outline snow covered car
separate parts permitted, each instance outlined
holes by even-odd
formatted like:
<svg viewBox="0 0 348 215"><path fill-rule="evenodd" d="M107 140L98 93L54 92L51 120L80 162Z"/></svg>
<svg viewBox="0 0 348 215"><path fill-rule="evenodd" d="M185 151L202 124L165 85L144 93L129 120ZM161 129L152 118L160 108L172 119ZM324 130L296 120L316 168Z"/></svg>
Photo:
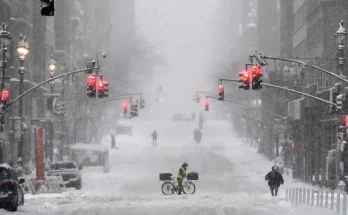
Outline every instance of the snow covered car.
<svg viewBox="0 0 348 215"><path fill-rule="evenodd" d="M82 167L77 168L76 162L72 161L61 161L59 162L55 162L51 164L50 170L47 175L50 176L62 176L62 178L66 187L73 187L77 189L77 190L81 189L82 185L82 179L80 171Z"/></svg>
<svg viewBox="0 0 348 215"><path fill-rule="evenodd" d="M24 204L24 193L20 185L20 183L24 183L24 178L19 181L14 170L9 165L5 164L1 164L0 167L0 206L5 209L12 212L17 211L17 207Z"/></svg>
<svg viewBox="0 0 348 215"><path fill-rule="evenodd" d="M126 121L118 121L116 125L116 133L117 135L124 134L129 134L127 135L132 136L132 125L131 127L130 122Z"/></svg>
<svg viewBox="0 0 348 215"><path fill-rule="evenodd" d="M183 113L174 114L172 118L173 121L194 121L196 117L195 113L193 112L189 113L191 112L187 111Z"/></svg>

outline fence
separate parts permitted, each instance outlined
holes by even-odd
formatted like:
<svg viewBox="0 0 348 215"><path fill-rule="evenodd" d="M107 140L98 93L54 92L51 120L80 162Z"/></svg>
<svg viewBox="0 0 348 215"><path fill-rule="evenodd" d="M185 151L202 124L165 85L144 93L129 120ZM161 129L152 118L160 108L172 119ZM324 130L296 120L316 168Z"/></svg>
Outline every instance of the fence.
<svg viewBox="0 0 348 215"><path fill-rule="evenodd" d="M313 207L318 207L333 210L335 210L337 214L342 214L347 215L347 193L345 192L326 190L322 189L318 190L317 189L297 188L286 188L286 201L290 201L295 207L301 204L305 204L309 205Z"/></svg>
<svg viewBox="0 0 348 215"><path fill-rule="evenodd" d="M24 183L21 184L22 189L25 193L29 193L35 195L35 194L46 193L60 193L66 190L66 189L62 176L46 176L45 181L36 181L38 180L32 178L26 179Z"/></svg>

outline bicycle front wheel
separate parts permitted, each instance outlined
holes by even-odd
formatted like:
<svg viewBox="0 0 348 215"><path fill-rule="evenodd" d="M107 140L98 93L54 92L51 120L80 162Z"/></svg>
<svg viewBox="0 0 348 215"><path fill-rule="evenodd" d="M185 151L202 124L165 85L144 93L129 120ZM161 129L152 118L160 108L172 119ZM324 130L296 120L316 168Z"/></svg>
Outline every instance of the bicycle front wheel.
<svg viewBox="0 0 348 215"><path fill-rule="evenodd" d="M195 185L191 182L188 182L186 186L185 184L183 187L183 192L186 194L194 194L196 190L196 189Z"/></svg>
<svg viewBox="0 0 348 215"><path fill-rule="evenodd" d="M174 187L173 183L169 182L164 182L162 185L161 189L163 194L166 195L170 195L174 193L174 191L175 187Z"/></svg>

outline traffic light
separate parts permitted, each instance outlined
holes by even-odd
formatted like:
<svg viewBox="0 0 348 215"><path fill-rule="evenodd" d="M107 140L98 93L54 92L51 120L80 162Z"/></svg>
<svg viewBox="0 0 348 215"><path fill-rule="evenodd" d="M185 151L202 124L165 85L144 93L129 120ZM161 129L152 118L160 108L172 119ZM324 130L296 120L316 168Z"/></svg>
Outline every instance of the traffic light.
<svg viewBox="0 0 348 215"><path fill-rule="evenodd" d="M62 115L64 116L66 111L65 102L61 102L60 104L60 108L61 114Z"/></svg>
<svg viewBox="0 0 348 215"><path fill-rule="evenodd" d="M218 89L219 93L218 96L218 100L223 101L224 99L224 87L221 83L221 85L219 85Z"/></svg>
<svg viewBox="0 0 348 215"><path fill-rule="evenodd" d="M243 83L239 86L240 89L249 90L250 88L250 81L249 72L247 71L243 71L245 72L240 72L239 75L239 82Z"/></svg>
<svg viewBox="0 0 348 215"><path fill-rule="evenodd" d="M341 94L340 94L336 96L336 103L337 107L336 105L336 111L342 110L343 106L342 99L343 99L343 95Z"/></svg>
<svg viewBox="0 0 348 215"><path fill-rule="evenodd" d="M209 101L207 98L205 101L205 111L209 111Z"/></svg>
<svg viewBox="0 0 348 215"><path fill-rule="evenodd" d="M96 77L91 75L91 76L88 77L87 88L87 96L91 98L96 98Z"/></svg>
<svg viewBox="0 0 348 215"><path fill-rule="evenodd" d="M54 16L55 7L54 6L54 0L41 0L41 15L44 16Z"/></svg>
<svg viewBox="0 0 348 215"><path fill-rule="evenodd" d="M196 102L199 103L200 103L200 94L198 92L196 95Z"/></svg>
<svg viewBox="0 0 348 215"><path fill-rule="evenodd" d="M123 104L123 110L124 114L127 114L128 108L128 104L129 103L125 102Z"/></svg>
<svg viewBox="0 0 348 215"><path fill-rule="evenodd" d="M261 70L261 66L257 65L253 67L252 72L252 89L254 90L258 90L262 89L261 82L262 84L262 78L261 80L262 75Z"/></svg>
<svg viewBox="0 0 348 215"><path fill-rule="evenodd" d="M132 104L131 107L130 117L132 118L133 117L138 117L138 105L136 104Z"/></svg>
<svg viewBox="0 0 348 215"><path fill-rule="evenodd" d="M145 107L145 101L141 96L140 98L140 109L146 108Z"/></svg>
<svg viewBox="0 0 348 215"><path fill-rule="evenodd" d="M101 98L108 97L108 82L106 82L102 80L100 80L98 84L98 98Z"/></svg>

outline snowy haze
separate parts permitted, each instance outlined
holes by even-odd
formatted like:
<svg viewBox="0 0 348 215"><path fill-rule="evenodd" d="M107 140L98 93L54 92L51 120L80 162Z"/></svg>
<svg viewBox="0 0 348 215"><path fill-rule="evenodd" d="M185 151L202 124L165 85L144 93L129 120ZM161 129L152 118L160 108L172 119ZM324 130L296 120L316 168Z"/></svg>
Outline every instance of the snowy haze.
<svg viewBox="0 0 348 215"><path fill-rule="evenodd" d="M164 0L150 0L144 1L138 0L136 3L136 20L138 32L155 45L159 52L165 59L166 65L161 68L157 68L155 76L152 81L152 90L154 91L155 85L160 82L163 86L164 96L163 108L167 104L167 108L168 114L174 108L176 112L185 108L192 109L197 107L192 100L191 86L198 90L209 91L215 90L217 80L212 79L210 75L216 73L214 68L222 54L217 53L217 42L220 38L216 22L221 14L221 4L225 1L197 0L178 0L174 1ZM225 50L221 49L222 53L226 53L228 48L226 46ZM230 30L226 30L226 36ZM202 103L200 110L204 108ZM220 25L224 25L223 21Z"/></svg>

